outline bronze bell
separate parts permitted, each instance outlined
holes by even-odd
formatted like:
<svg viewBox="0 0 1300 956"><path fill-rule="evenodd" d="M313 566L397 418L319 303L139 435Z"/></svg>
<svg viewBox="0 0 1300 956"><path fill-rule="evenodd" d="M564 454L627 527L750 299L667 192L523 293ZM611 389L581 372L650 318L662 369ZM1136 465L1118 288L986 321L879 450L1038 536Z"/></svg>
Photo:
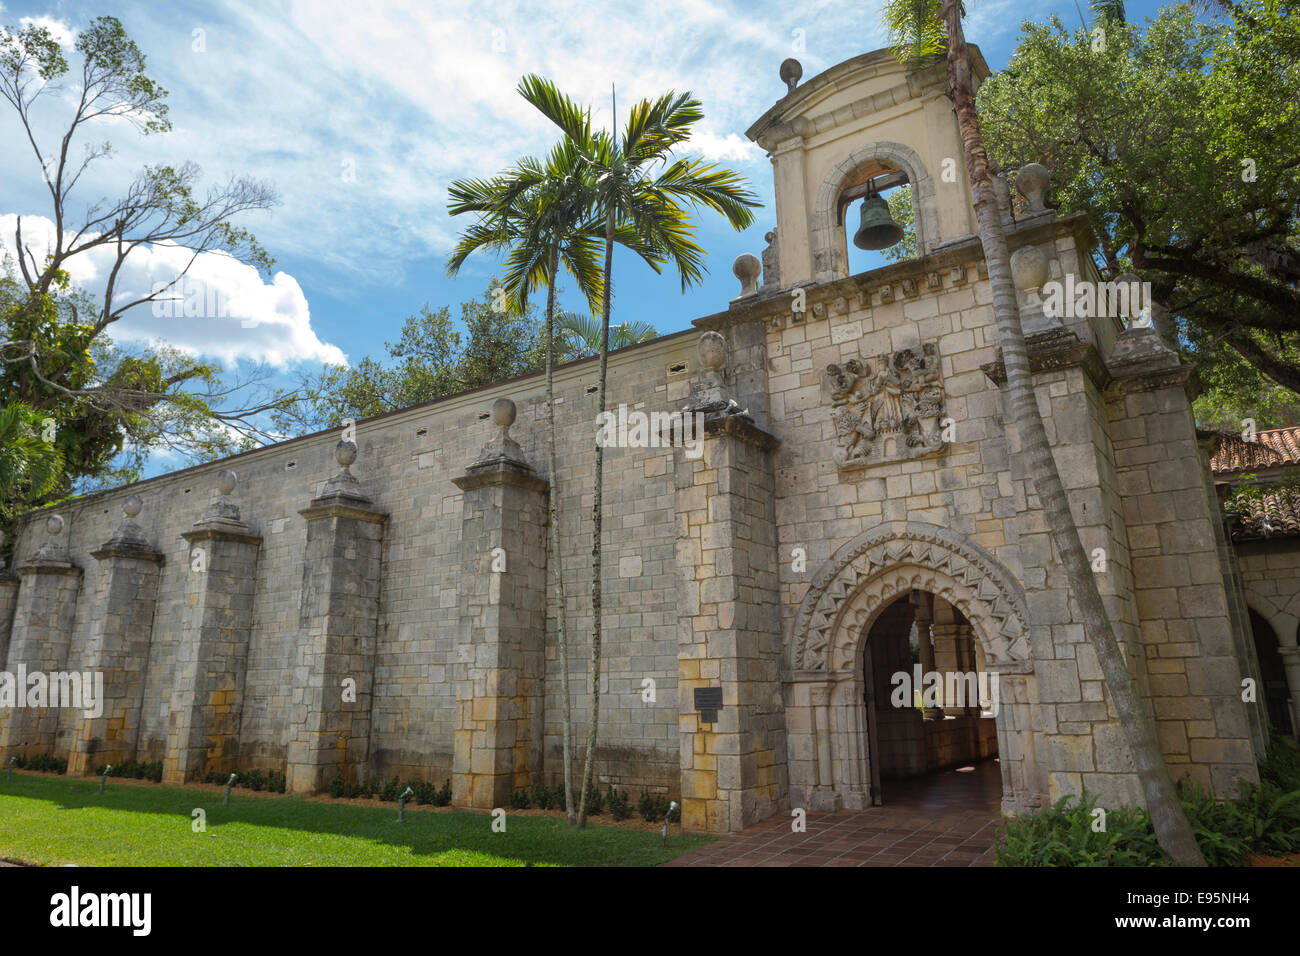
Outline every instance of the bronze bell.
<svg viewBox="0 0 1300 956"><path fill-rule="evenodd" d="M878 196L870 196L864 200L860 208L860 225L853 238L854 245L861 249L870 251L883 249L897 243L903 238L904 230L891 217L886 200Z"/></svg>

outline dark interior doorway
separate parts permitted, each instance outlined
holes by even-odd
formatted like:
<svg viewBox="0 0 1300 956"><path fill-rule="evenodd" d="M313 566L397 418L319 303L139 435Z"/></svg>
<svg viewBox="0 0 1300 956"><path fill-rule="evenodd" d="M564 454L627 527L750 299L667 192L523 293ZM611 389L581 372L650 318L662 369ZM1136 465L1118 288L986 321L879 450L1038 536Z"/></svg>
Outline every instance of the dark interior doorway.
<svg viewBox="0 0 1300 956"><path fill-rule="evenodd" d="M920 788L936 794L939 801L952 785L951 797L958 800L971 788L963 773L985 778L997 757L996 684L985 671L982 648L970 622L951 604L930 592L914 591L895 600L883 610L869 629L863 661L867 731L871 757L873 802L888 804L891 798L912 798Z"/></svg>
<svg viewBox="0 0 1300 956"><path fill-rule="evenodd" d="M1277 731L1285 735L1294 735L1295 730L1292 724L1289 703L1289 690L1283 662L1278 650L1278 637L1266 620L1254 610L1250 610L1249 614L1260 671L1260 676L1268 720Z"/></svg>

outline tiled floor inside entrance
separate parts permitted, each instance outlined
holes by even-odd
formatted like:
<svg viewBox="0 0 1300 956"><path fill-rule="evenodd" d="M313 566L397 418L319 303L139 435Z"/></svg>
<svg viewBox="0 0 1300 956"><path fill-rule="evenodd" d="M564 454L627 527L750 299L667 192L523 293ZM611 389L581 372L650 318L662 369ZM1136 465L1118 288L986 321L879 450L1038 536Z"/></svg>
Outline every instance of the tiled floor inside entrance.
<svg viewBox="0 0 1300 956"><path fill-rule="evenodd" d="M992 866L993 850L1001 825L1000 806L1002 791L998 761L986 759L965 772L953 768L909 780L883 781L883 805L866 810L807 815L807 832L792 832L790 815L780 815L671 861L664 866Z"/></svg>

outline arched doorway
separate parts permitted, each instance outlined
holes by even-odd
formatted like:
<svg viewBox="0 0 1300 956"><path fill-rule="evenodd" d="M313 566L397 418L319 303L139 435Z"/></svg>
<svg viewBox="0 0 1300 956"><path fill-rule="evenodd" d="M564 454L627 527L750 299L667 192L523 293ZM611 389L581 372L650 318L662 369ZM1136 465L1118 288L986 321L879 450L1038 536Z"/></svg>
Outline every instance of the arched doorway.
<svg viewBox="0 0 1300 956"><path fill-rule="evenodd" d="M864 637L863 678L873 802L888 806L902 803L919 810L997 810L1003 795L999 763L996 718L1000 705L1000 676L989 671L972 624L955 607L930 592L915 590L897 598L881 612Z"/></svg>
<svg viewBox="0 0 1300 956"><path fill-rule="evenodd" d="M1274 630L1264 618L1253 609L1249 609L1249 617L1259 664L1262 689L1268 720L1274 729L1284 735L1295 735L1289 702L1290 693L1284 664L1279 651L1279 640Z"/></svg>
<svg viewBox="0 0 1300 956"><path fill-rule="evenodd" d="M1019 582L987 552L946 529L914 522L891 522L866 532L844 545L817 571L793 621L787 689L787 726L791 798L814 810L867 807L882 799L877 781L882 760L872 752L880 731L873 735L867 725L873 713L866 705L868 635L886 610L917 591L938 598L961 616L943 623L964 628L979 650L976 668L997 679L996 750L1000 754L1001 810L1011 815L1041 805L1045 788L1034 758L1029 708L1036 695L1033 667L1028 658L1025 600Z"/></svg>

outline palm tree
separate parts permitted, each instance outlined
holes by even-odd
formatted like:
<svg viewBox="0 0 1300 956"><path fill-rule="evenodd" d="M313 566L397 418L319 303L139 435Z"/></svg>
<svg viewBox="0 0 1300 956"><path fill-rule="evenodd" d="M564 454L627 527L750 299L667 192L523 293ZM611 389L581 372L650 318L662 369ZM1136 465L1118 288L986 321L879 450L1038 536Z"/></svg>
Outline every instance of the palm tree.
<svg viewBox="0 0 1300 956"><path fill-rule="evenodd" d="M1095 650L1110 695L1129 744L1158 842L1178 865L1205 865L1157 740L1151 720L1144 709L1108 616L1071 512L1039 412L1010 269L1010 260L976 108L971 59L962 28L964 9L961 0L889 0L884 15L898 58L911 62L931 61L946 53L949 88L963 146L993 298L994 312L1005 366L1007 387L1027 466L1046 517L1049 530L1082 615L1085 636Z"/></svg>
<svg viewBox="0 0 1300 956"><path fill-rule="evenodd" d="M479 219L464 232L447 266L448 273L455 275L471 253L481 249L506 254L506 275L503 284L510 308L524 309L529 295L543 284L547 287L545 388L550 479L548 543L554 570L558 652L562 681L562 755L567 819L571 826L577 822L573 803L572 726L565 598L559 532L558 473L553 374L557 354L555 329L557 273L562 266L573 278L593 309L601 280L596 264L601 222L594 212L588 172L568 141L556 145L545 164L531 157L521 160L512 170L488 180L458 180L450 185L450 214L475 213Z"/></svg>
<svg viewBox="0 0 1300 956"><path fill-rule="evenodd" d="M689 139L694 124L703 118L701 104L688 93L669 92L655 100L642 100L633 107L620 136L615 112L615 132L591 132L589 115L550 81L532 74L520 81L520 93L574 142L592 173L598 205L605 217L605 241L602 289L598 413L605 411L612 285L612 252L619 230L628 229L677 268L683 290L703 279L703 249L692 240L694 225L682 203L719 211L739 231L753 223L752 208L759 204L738 174L698 159L673 157L674 150ZM578 824L584 826L593 773L598 724L602 621L601 555L602 545L603 448L597 442L593 504L592 595L593 621L591 666L592 696Z"/></svg>
<svg viewBox="0 0 1300 956"><path fill-rule="evenodd" d="M602 325L594 316L565 311L557 314L556 323L568 359L572 361L599 353L602 333ZM660 333L648 323L626 321L610 329L610 347L616 350L633 345L651 341L659 337Z"/></svg>

